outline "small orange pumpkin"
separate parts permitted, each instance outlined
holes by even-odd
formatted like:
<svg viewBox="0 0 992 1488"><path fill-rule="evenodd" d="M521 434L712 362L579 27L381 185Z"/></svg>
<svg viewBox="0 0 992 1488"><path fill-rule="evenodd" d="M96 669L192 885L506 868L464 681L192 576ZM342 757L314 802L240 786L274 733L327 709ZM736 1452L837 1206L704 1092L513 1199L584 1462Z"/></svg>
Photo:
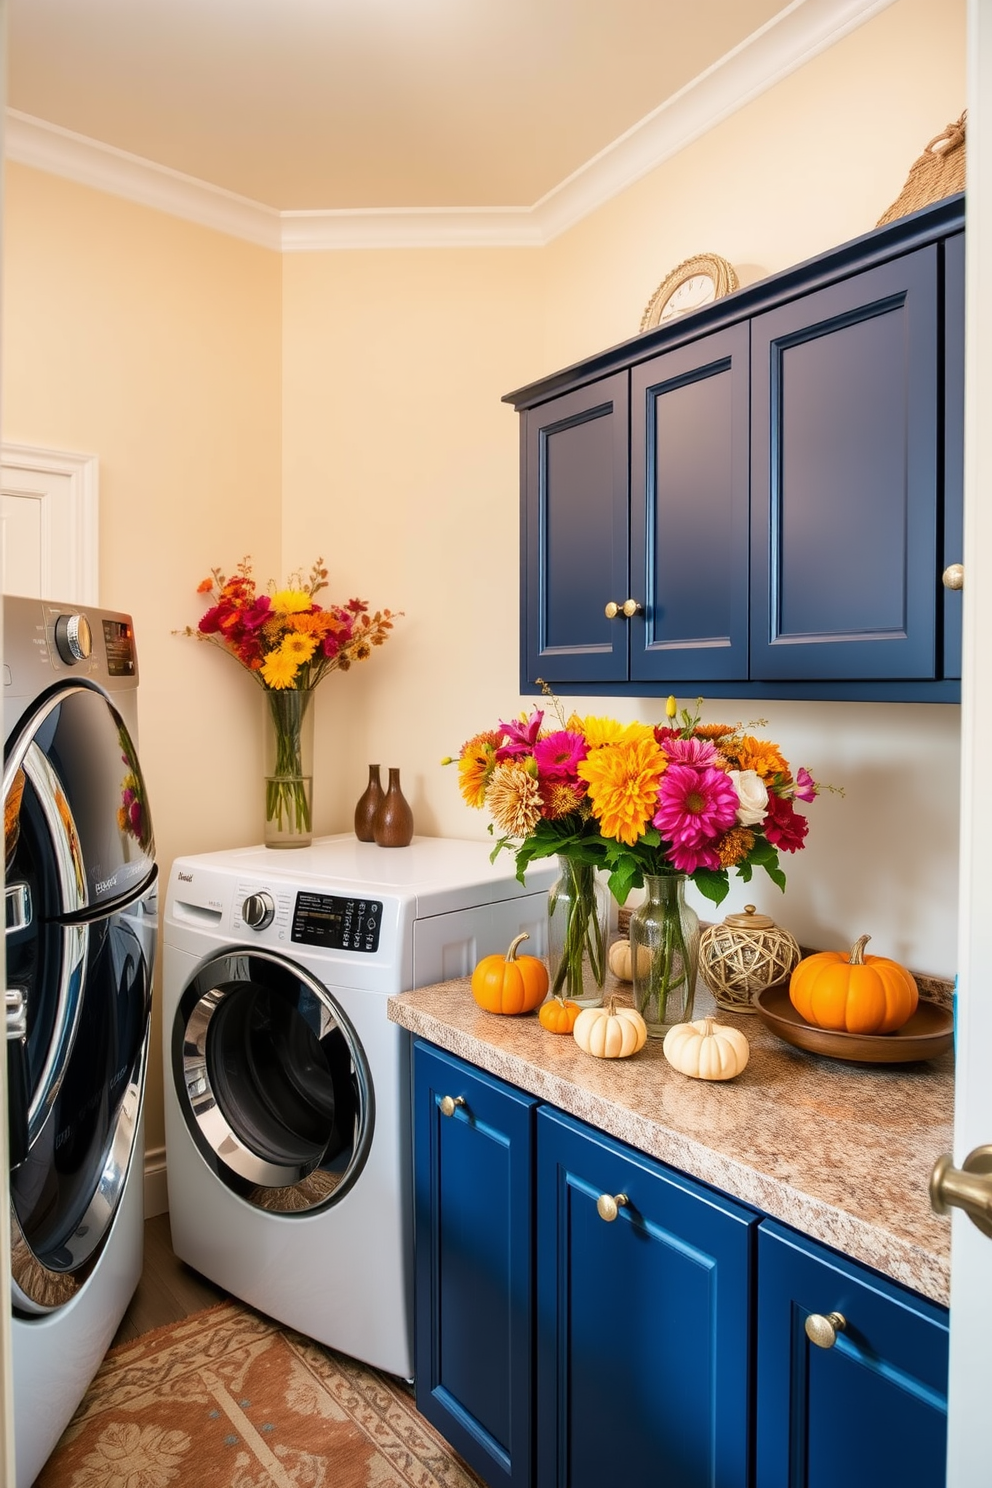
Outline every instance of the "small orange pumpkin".
<svg viewBox="0 0 992 1488"><path fill-rule="evenodd" d="M474 969L471 980L472 995L481 1007L491 1013L513 1015L531 1011L542 1003L549 986L548 972L543 962L535 957L517 955L518 946L529 937L525 931L515 938L504 957L497 954L484 957Z"/></svg>
<svg viewBox="0 0 992 1488"><path fill-rule="evenodd" d="M542 1027L555 1034L572 1034L576 1018L581 1010L578 1003L560 996L556 996L542 1003L539 1009L538 1016Z"/></svg>
<svg viewBox="0 0 992 1488"><path fill-rule="evenodd" d="M917 986L911 974L897 962L884 957L864 954L864 948L870 938L867 934L858 940L847 957L843 952L819 952L800 961L791 974L789 989L790 1000L802 1017L815 1027L864 1035L891 1033L902 1027L916 1011L919 996Z"/></svg>

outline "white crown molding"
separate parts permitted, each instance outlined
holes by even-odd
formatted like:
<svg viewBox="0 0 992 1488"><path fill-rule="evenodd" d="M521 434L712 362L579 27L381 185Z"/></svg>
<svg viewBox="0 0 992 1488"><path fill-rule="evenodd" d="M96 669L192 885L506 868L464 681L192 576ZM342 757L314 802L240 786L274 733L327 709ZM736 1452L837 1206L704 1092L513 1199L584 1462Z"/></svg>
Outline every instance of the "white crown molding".
<svg viewBox="0 0 992 1488"><path fill-rule="evenodd" d="M8 108L4 128L4 155L11 160L277 251L281 248L280 212L127 152Z"/></svg>
<svg viewBox="0 0 992 1488"><path fill-rule="evenodd" d="M533 209L523 207L477 209L363 209L328 211L283 211L281 245L284 252L319 251L334 249L543 246L544 238Z"/></svg>
<svg viewBox="0 0 992 1488"><path fill-rule="evenodd" d="M277 251L299 252L347 249L437 247L542 247L780 81L888 7L894 0L794 0L780 13L530 207L279 211L12 109L7 109L4 145L7 158Z"/></svg>

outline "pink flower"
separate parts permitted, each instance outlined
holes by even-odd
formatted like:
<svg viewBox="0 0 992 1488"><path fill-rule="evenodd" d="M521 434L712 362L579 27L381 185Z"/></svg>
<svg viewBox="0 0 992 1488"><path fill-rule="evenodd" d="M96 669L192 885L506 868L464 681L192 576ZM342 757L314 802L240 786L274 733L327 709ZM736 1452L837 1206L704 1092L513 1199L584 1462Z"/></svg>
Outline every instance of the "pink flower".
<svg viewBox="0 0 992 1488"><path fill-rule="evenodd" d="M558 730L535 743L533 752L540 774L550 777L575 777L578 765L588 755L588 746L583 735L567 730Z"/></svg>
<svg viewBox="0 0 992 1488"><path fill-rule="evenodd" d="M675 846L697 849L718 837L735 822L738 805L737 794L725 771L710 767L696 768L690 765L672 764L662 775L659 788L659 807L652 822L667 840Z"/></svg>
<svg viewBox="0 0 992 1488"><path fill-rule="evenodd" d="M804 840L808 832L808 822L805 817L795 811L791 801L770 794L767 813L764 824L764 834L773 846L789 852L801 850L804 846Z"/></svg>
<svg viewBox="0 0 992 1488"><path fill-rule="evenodd" d="M669 761L699 767L711 765L717 757L715 745L709 740L694 738L685 739L676 733L662 740L662 746Z"/></svg>
<svg viewBox="0 0 992 1488"><path fill-rule="evenodd" d="M518 719L507 722L500 720L499 727L507 739L496 752L497 761L533 753L535 745L544 715L543 711L535 708L528 720L522 722Z"/></svg>
<svg viewBox="0 0 992 1488"><path fill-rule="evenodd" d="M713 847L704 844L695 847L672 843L668 853L668 858L674 868L679 872L691 874L698 868L705 868L717 870L721 867L719 854Z"/></svg>
<svg viewBox="0 0 992 1488"><path fill-rule="evenodd" d="M796 773L793 795L797 799L807 802L813 801L817 793L815 781L805 767L799 767Z"/></svg>

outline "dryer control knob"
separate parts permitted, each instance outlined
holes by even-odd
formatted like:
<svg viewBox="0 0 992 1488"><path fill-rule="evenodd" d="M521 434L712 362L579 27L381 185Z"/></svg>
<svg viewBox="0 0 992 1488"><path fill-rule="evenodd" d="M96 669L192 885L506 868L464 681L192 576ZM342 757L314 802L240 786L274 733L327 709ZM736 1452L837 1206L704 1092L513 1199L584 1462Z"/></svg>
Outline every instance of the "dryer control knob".
<svg viewBox="0 0 992 1488"><path fill-rule="evenodd" d="M271 924L275 915L275 905L272 896L263 890L247 896L242 907L242 918L247 925L254 930L261 931Z"/></svg>
<svg viewBox="0 0 992 1488"><path fill-rule="evenodd" d="M58 652L62 660L69 665L88 658L92 652L92 633L85 615L77 614L59 616L55 625L55 641Z"/></svg>

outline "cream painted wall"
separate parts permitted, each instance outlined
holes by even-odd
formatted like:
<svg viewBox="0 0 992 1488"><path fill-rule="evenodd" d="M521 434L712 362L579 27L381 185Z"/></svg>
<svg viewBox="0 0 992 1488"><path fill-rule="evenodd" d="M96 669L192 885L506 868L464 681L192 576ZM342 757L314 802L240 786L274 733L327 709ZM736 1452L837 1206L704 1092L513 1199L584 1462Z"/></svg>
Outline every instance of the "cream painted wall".
<svg viewBox="0 0 992 1488"><path fill-rule="evenodd" d="M521 356L532 360L540 319L533 250L356 253L287 256L284 269L284 551L288 563L306 563L317 550L328 560L333 596L359 596L405 613L388 643L367 662L325 680L317 696L315 822L320 830L350 830L355 802L366 785L368 762L397 766L420 834L468 837L485 830L485 822L458 808L455 773L438 765L495 710L517 705L518 548L516 414L501 401Z"/></svg>
<svg viewBox="0 0 992 1488"><path fill-rule="evenodd" d="M194 589L214 564L232 566L245 551L278 567L280 555L280 260L278 255L13 164L7 169L3 251L3 438L98 454L100 465L100 603L133 614L138 647L140 753L151 800L162 875L177 854L250 841L258 837L261 721L255 686L231 661L170 632L198 619L204 606ZM152 1149L163 1142L158 1042L150 1059L147 1140Z"/></svg>
<svg viewBox="0 0 992 1488"><path fill-rule="evenodd" d="M325 683L321 737L326 742L348 696L348 726L335 734L322 785L324 825L345 830L369 760L401 765L420 831L482 838L488 818L462 806L453 770L440 770L438 758L519 708L517 651L517 430L500 394L636 333L644 306L667 270L694 252L718 251L752 281L870 229L897 194L922 146L964 107L964 0L899 1L543 250L514 253L354 253L288 257L285 267L284 551L300 561L310 553L329 501L336 515L340 582L408 612L395 641L365 672ZM955 968L959 714L952 706L726 702L707 706L709 719L764 719L789 758L847 791L815 802L808 849L785 862L790 882L785 898L764 878L733 889L724 913L754 901L811 946L838 946L871 932L873 951L901 958L918 971L949 976ZM583 710L656 720L661 700L569 699Z"/></svg>

